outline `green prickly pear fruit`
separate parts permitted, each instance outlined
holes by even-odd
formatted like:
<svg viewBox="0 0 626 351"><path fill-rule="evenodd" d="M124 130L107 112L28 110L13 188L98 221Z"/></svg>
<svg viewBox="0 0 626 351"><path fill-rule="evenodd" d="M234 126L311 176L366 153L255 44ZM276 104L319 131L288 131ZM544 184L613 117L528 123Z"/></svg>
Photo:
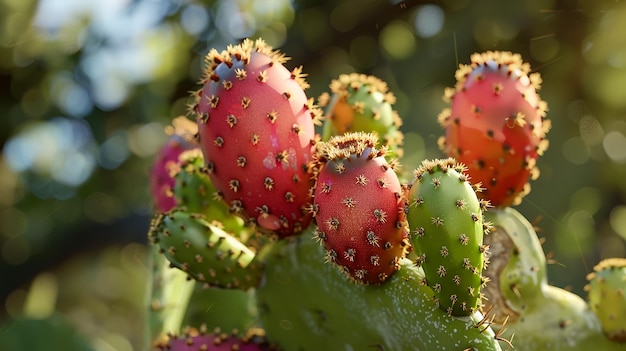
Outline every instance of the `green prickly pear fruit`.
<svg viewBox="0 0 626 351"><path fill-rule="evenodd" d="M189 276L198 281L213 286L228 288L237 288L245 290L258 284L260 277L260 268L253 261L255 254L245 245L220 228L210 223L200 214L193 214L177 209L169 212L158 214L153 218L149 235L153 243L159 245L162 253L166 256L173 266L186 272Z"/></svg>
<svg viewBox="0 0 626 351"><path fill-rule="evenodd" d="M612 340L624 343L626 340L626 259L622 258L610 258L602 261L594 267L594 272L588 275L589 284L585 287L589 295L589 304L601 323L604 331L608 337Z"/></svg>
<svg viewBox="0 0 626 351"><path fill-rule="evenodd" d="M318 227L316 237L327 249L327 261L337 264L352 278L363 283L380 284L398 269L398 260L406 255L408 244L408 232L401 195L402 191L399 179L393 170L394 166L386 162L383 150L376 150L377 137L373 134L357 133L348 133L317 144L315 172L317 176L317 181L314 191L313 213Z"/></svg>
<svg viewBox="0 0 626 351"><path fill-rule="evenodd" d="M487 248L483 243L483 236L485 229L483 225L483 212L488 204L478 199L475 191L464 172L466 167L451 158L442 160L423 161L420 167L415 170L415 179L410 188L408 196L408 220L411 231L411 241L418 257L418 264L424 268L427 284L435 291L435 302L445 311L454 316L469 315L479 307L481 302L481 288L486 281L480 274L487 262L485 258Z"/></svg>
<svg viewBox="0 0 626 351"><path fill-rule="evenodd" d="M267 233L284 237L296 234L309 225L312 219L310 215L305 213L305 206L310 202L309 193L311 182L307 164L311 161L316 136L314 126L321 113L304 91L308 86L300 67L289 71L283 64L287 58L260 39L254 41L246 39L240 45L230 46L224 51L211 50L206 58L207 67L201 82L203 88L194 94L197 101L190 107L198 122L199 139L211 180L232 210Z"/></svg>
<svg viewBox="0 0 626 351"><path fill-rule="evenodd" d="M263 331L258 329L251 329L245 336L238 336L236 333L228 334L218 331L211 333L190 328L182 335L169 335L165 340L161 340L155 345L158 350L165 351L262 351L274 350L275 348L268 343L265 339Z"/></svg>
<svg viewBox="0 0 626 351"><path fill-rule="evenodd" d="M326 112L323 136L323 140L328 140L331 136L343 134L349 132L357 132L376 133L394 156L402 156L403 133L399 129L402 123L401 119L393 108L396 99L393 93L389 91L386 83L377 77L363 74L353 73L351 74L343 74L331 82L330 87L332 95L324 93L318 98L319 106L326 106Z"/></svg>

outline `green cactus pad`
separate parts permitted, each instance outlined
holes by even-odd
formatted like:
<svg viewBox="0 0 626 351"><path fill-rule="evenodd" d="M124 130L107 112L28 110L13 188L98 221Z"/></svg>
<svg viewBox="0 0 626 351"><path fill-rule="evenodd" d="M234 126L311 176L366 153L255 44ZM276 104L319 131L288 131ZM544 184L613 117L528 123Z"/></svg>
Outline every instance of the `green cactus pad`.
<svg viewBox="0 0 626 351"><path fill-rule="evenodd" d="M152 241L160 246L162 252L174 266L186 272L195 280L217 287L247 289L254 286L258 283L260 272L259 266L252 263L255 255L249 248L220 228L207 222L201 214L192 214L176 209L163 214L159 214L154 217L149 235Z"/></svg>
<svg viewBox="0 0 626 351"><path fill-rule="evenodd" d="M491 209L485 213L485 217L492 225L493 231L485 237L491 248L490 263L485 273L493 280L484 288L486 309L492 310L494 329L500 329L503 338L512 338L513 345L517 351L566 350L570 351L599 350L610 351L623 349L623 345L610 341L604 334L598 320L587 303L576 294L547 284L546 275L546 260L539 241L531 223L512 207Z"/></svg>
<svg viewBox="0 0 626 351"><path fill-rule="evenodd" d="M237 330L242 331L257 326L257 313L256 302L253 290L244 291L235 289L223 289L212 287L206 287L201 284L196 284L192 293L183 321L185 325L203 325L209 330L219 329L223 331Z"/></svg>
<svg viewBox="0 0 626 351"><path fill-rule="evenodd" d="M445 311L455 316L470 315L479 305L481 296L480 291L483 281L481 273L485 263L484 254L487 248L483 244L483 212L485 204L478 200L475 191L463 173L463 166L458 164L452 158L443 160L425 161L415 172L415 179L409 191L408 220L411 231L411 241L418 256L418 262L425 271L427 283L435 292L435 302Z"/></svg>
<svg viewBox="0 0 626 351"><path fill-rule="evenodd" d="M594 272L588 275L589 284L586 288L589 295L589 302L592 309L599 319L604 331L610 339L624 343L626 342L626 259L622 258L610 258L602 261L594 267Z"/></svg>
<svg viewBox="0 0 626 351"><path fill-rule="evenodd" d="M503 322L507 317L510 324L516 321L523 312L528 300L533 299L542 293L542 287L547 285L546 269L546 260L543 250L531 223L526 220L520 213L509 208L501 209L495 208L485 213L485 219L491 223L492 229L491 234L485 237L485 244L490 245L490 264L482 274L490 278L490 282L483 291L487 297L486 302L487 307L492 309L496 322Z"/></svg>
<svg viewBox="0 0 626 351"><path fill-rule="evenodd" d="M356 284L333 266L324 263L324 249L310 238L315 230L313 225L300 237L280 240L259 253L265 265L265 276L257 291L260 319L269 341L281 346L284 350L429 350L500 350L494 334L485 324L478 325L482 316L476 313L468 317L451 317L430 302L433 297L432 289L422 284L424 278L423 271L408 259L400 259L400 269L384 284L379 286Z"/></svg>
<svg viewBox="0 0 626 351"><path fill-rule="evenodd" d="M147 332L148 343L156 340L162 335L179 332L183 323L184 315L195 285L195 281L189 281L187 274L180 270L176 269L171 269L169 260L163 255L159 253L160 249L158 245L150 245L150 254L148 263L152 269L149 281L150 285L150 292L149 305L147 319L149 324Z"/></svg>
<svg viewBox="0 0 626 351"><path fill-rule="evenodd" d="M193 280L189 281L187 274L180 269L171 269L169 260L162 254L157 251L161 250L158 245L151 245L149 265L153 268L150 281L151 285L151 294L149 302L148 317L149 327L147 331L147 343L162 339L167 334L176 334L180 332L183 326L194 325L202 325L209 330L219 329L224 331L233 330L246 330L256 326L257 320L257 313L253 290L244 291L236 289L223 289L206 286Z"/></svg>

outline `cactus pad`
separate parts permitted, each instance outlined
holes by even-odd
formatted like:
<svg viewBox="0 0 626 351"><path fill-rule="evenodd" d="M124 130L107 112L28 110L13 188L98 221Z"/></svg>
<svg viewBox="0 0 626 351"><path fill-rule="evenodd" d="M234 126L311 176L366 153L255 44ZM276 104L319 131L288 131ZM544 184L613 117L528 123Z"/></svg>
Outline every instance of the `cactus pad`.
<svg viewBox="0 0 626 351"><path fill-rule="evenodd" d="M167 213L159 214L154 217L149 235L153 243L158 244L162 252L170 261L172 265L188 273L193 279L211 286L246 289L257 284L260 276L260 269L252 261L256 255L248 247L218 227L207 222L202 215L189 213L175 209Z"/></svg>

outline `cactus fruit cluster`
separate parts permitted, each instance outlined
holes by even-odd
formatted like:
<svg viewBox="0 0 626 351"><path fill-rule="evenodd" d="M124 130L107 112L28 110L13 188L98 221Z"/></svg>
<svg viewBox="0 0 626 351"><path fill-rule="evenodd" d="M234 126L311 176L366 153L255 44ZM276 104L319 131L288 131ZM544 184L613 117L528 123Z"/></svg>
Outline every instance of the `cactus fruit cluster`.
<svg viewBox="0 0 626 351"><path fill-rule="evenodd" d="M512 346L522 350L583 350L596 346L608 351L623 348L624 311L607 307L606 301L624 307L624 265L619 261L600 265L589 278L589 303L574 294L547 284L545 269L546 260L531 224L509 205L517 204L528 189L528 179L538 175L536 161L547 145L546 105L537 94L540 80L517 55L497 51L472 56L472 63L459 68L457 86L445 93L452 105L438 118L446 132L442 146L448 157L425 161L413 167L413 179L408 184L396 158L402 155L401 119L392 107L395 99L381 79L356 73L341 75L318 100L323 112L305 92L308 86L301 68L286 69L287 57L261 40L245 40L220 52L214 49L207 54L199 91L193 92L186 129L175 128L152 168L152 189L156 209L148 236L152 242L154 267L149 338L154 350L471 350L501 350ZM205 333L215 327L232 333Z"/></svg>

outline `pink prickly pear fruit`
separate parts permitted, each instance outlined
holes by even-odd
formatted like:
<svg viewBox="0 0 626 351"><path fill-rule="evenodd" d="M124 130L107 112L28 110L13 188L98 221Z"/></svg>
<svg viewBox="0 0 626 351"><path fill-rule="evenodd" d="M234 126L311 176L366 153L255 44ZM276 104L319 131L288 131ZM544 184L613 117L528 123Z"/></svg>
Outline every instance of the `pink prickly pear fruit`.
<svg viewBox="0 0 626 351"><path fill-rule="evenodd" d="M445 129L445 137L440 138L440 146L447 154L468 166L468 172L474 183L481 183L485 190L479 196L490 201L491 205L501 207L519 204L524 196L530 191L529 179L537 179L539 172L536 163L538 157L544 153L548 145L546 134L550 128L550 121L546 119L547 104L541 99L537 92L540 88L541 80L539 73L531 73L529 64L523 62L520 55L509 52L490 52L471 55L471 64L460 66L456 73L457 82L455 87L446 89L444 99L452 104L439 115L439 122Z"/></svg>
<svg viewBox="0 0 626 351"><path fill-rule="evenodd" d="M375 146L378 141L374 134L356 133L347 133L340 136L333 137L327 142L318 143L316 151L316 164L313 168L317 174L317 181L314 191L314 202L310 207L318 227L315 236L326 248L326 260L340 266L350 277L359 282L369 284L381 284L397 270L399 259L406 256L409 247L408 238L408 227L404 210L405 203L402 196L402 187L394 169L395 164L389 164L384 156L386 149L377 150Z"/></svg>
<svg viewBox="0 0 626 351"><path fill-rule="evenodd" d="M195 329L191 329L182 335L169 335L156 343L156 347L162 351L231 351L235 350L240 351L264 351L275 350L275 348L266 341L262 330L258 329L251 329L245 336L239 336L235 334L228 334L217 331L213 333L206 333Z"/></svg>
<svg viewBox="0 0 626 351"><path fill-rule="evenodd" d="M311 216L304 212L305 205L310 201L309 190L312 184L307 165L312 159L312 151L316 136L313 125L322 114L303 91L308 87L300 68L289 71L283 64L287 59L284 55L274 50L261 40L253 41L246 39L240 45L232 46L221 52L212 49L206 58L208 66L201 81L203 87L195 95L197 100L190 108L196 113L200 142L211 181L232 210L267 233L276 233L280 237L286 237L299 232L310 224Z"/></svg>
<svg viewBox="0 0 626 351"><path fill-rule="evenodd" d="M166 212L175 207L177 202L174 196L175 175L180 171L180 165L179 156L185 151L195 149L200 147L194 139L197 129L196 124L183 117L179 117L173 120L172 125L166 128L166 133L170 135L168 140L158 153L151 168L150 177L150 186L152 197L158 212Z"/></svg>

